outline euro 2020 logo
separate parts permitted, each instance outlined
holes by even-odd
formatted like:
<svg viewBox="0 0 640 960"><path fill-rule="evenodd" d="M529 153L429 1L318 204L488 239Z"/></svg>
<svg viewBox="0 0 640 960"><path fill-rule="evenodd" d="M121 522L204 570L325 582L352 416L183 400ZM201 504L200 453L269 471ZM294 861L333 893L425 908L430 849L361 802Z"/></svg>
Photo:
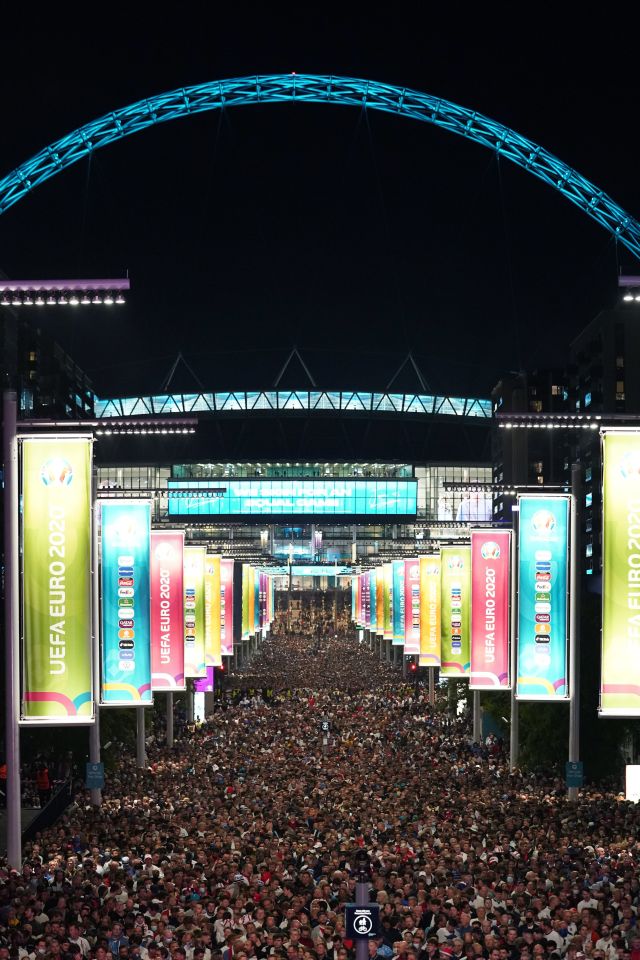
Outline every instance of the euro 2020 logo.
<svg viewBox="0 0 640 960"><path fill-rule="evenodd" d="M71 484L73 477L73 470L71 464L65 459L61 457L52 457L42 464L40 475L42 481L45 486L52 486L67 487Z"/></svg>
<svg viewBox="0 0 640 960"><path fill-rule="evenodd" d="M531 525L534 532L544 535L549 535L555 527L556 522L553 513L548 510L542 509L534 513L531 520Z"/></svg>
<svg viewBox="0 0 640 960"><path fill-rule="evenodd" d="M624 480L640 480L640 450L628 450L622 457L620 463L620 473Z"/></svg>
<svg viewBox="0 0 640 960"><path fill-rule="evenodd" d="M487 541L481 545L481 555L484 560L495 560L500 558L501 553L499 544L494 541Z"/></svg>
<svg viewBox="0 0 640 960"><path fill-rule="evenodd" d="M447 562L448 568L454 570L462 570L464 567L464 563L463 558L459 555L452 555Z"/></svg>

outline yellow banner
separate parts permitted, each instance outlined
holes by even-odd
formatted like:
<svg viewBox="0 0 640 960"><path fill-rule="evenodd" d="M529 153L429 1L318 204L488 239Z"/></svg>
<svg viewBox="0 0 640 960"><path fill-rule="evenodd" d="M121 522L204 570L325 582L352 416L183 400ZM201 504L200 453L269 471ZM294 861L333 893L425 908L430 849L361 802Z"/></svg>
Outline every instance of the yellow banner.
<svg viewBox="0 0 640 960"><path fill-rule="evenodd" d="M439 667L441 663L441 622L440 609L441 605L440 568L440 556L422 556L420 560L420 645L419 666Z"/></svg>

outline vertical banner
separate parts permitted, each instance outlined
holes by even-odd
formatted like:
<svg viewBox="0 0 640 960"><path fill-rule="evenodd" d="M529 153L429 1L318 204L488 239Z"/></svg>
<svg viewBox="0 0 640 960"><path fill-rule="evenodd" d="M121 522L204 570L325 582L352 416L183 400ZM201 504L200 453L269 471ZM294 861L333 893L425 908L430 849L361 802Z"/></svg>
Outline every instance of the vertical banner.
<svg viewBox="0 0 640 960"><path fill-rule="evenodd" d="M487 530L471 531L472 575L471 616L471 662L470 689L510 689L509 662L509 575L511 536L510 531Z"/></svg>
<svg viewBox="0 0 640 960"><path fill-rule="evenodd" d="M441 566L440 555L420 557L420 649L419 666L439 667L441 663L441 619L440 615L441 593Z"/></svg>
<svg viewBox="0 0 640 960"><path fill-rule="evenodd" d="M357 583L358 579L356 574L352 574L351 581L351 619L354 624L356 622L357 612Z"/></svg>
<svg viewBox="0 0 640 960"><path fill-rule="evenodd" d="M404 575L404 604L405 624L404 651L405 655L419 655L420 651L420 563L418 558L404 561L405 566Z"/></svg>
<svg viewBox="0 0 640 960"><path fill-rule="evenodd" d="M404 644L405 632L405 600L404 587L405 565L404 560L394 560L392 564L392 598L392 615L393 631L392 642L394 646L401 646Z"/></svg>
<svg viewBox="0 0 640 960"><path fill-rule="evenodd" d="M222 666L221 643L220 592L220 556L205 555L204 584L204 613L205 635L205 662L207 667Z"/></svg>
<svg viewBox="0 0 640 960"><path fill-rule="evenodd" d="M204 677L206 672L205 647L204 588L205 559L206 548L199 546L184 546L184 572L183 576L184 596L184 619L185 677Z"/></svg>
<svg viewBox="0 0 640 960"><path fill-rule="evenodd" d="M260 627L260 596L259 573L257 569L252 568L253 580L253 596L254 600L253 607L253 633L258 634Z"/></svg>
<svg viewBox="0 0 640 960"><path fill-rule="evenodd" d="M377 571L373 568L370 572L370 628L372 632L377 632Z"/></svg>
<svg viewBox="0 0 640 960"><path fill-rule="evenodd" d="M59 725L93 723L92 632L91 607L91 482L92 439L84 437L64 439L22 439L23 605L23 683L21 693L21 721Z"/></svg>
<svg viewBox="0 0 640 960"><path fill-rule="evenodd" d="M470 605L471 583L471 549L466 546L442 547L441 554L441 663L440 674L441 678L462 679L468 677L470 670Z"/></svg>
<svg viewBox="0 0 640 960"><path fill-rule="evenodd" d="M385 590L384 571L383 567L378 567L376 573L376 631L379 636L383 636L384 632L384 594Z"/></svg>
<svg viewBox="0 0 640 960"><path fill-rule="evenodd" d="M363 575L364 603L363 602L364 610L364 628L369 629L371 625L370 589L370 571L366 571Z"/></svg>
<svg viewBox="0 0 640 960"><path fill-rule="evenodd" d="M150 603L150 527L151 505L149 501L103 502L101 509L102 549L102 703L106 706L143 706L152 703L151 676Z"/></svg>
<svg viewBox="0 0 640 960"><path fill-rule="evenodd" d="M568 496L540 496L532 495L519 497L519 537L518 592L519 599L517 677L516 696L520 699L541 701L567 699L567 601L569 500Z"/></svg>
<svg viewBox="0 0 640 960"><path fill-rule="evenodd" d="M233 559L223 558L221 562L220 575L220 617L221 651L222 656L233 656L233 577L234 563Z"/></svg>
<svg viewBox="0 0 640 960"><path fill-rule="evenodd" d="M383 565L384 587L384 617L383 634L385 639L392 639L393 633L393 572L391 563L387 563Z"/></svg>
<svg viewBox="0 0 640 960"><path fill-rule="evenodd" d="M184 533L180 531L151 531L150 589L151 595L151 669L153 690L185 690L184 663L183 553L184 547Z"/></svg>
<svg viewBox="0 0 640 960"><path fill-rule="evenodd" d="M194 679L194 693L203 693L214 692L215 688L215 668L212 666L207 666L206 671L206 676L201 678Z"/></svg>
<svg viewBox="0 0 640 960"><path fill-rule="evenodd" d="M620 717L640 716L640 432L628 430L603 432L603 582L601 683L599 712L601 716Z"/></svg>

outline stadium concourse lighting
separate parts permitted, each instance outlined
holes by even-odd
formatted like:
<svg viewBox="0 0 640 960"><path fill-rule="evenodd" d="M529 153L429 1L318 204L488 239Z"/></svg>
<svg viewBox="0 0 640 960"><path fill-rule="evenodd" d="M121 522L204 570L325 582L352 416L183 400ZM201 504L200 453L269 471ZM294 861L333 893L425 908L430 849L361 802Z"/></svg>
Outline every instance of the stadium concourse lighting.
<svg viewBox="0 0 640 960"><path fill-rule="evenodd" d="M108 427L101 421L95 419L60 421L23 419L18 422L18 432L22 433L26 432L59 430L63 431L80 429L93 431L96 437L127 436L186 435L195 434L198 421L195 417L155 417L153 418L114 418L108 421Z"/></svg>
<svg viewBox="0 0 640 960"><path fill-rule="evenodd" d="M0 306L46 306L65 305L76 306L125 304L124 293L130 289L130 279L119 279L57 280L14 280L0 279Z"/></svg>

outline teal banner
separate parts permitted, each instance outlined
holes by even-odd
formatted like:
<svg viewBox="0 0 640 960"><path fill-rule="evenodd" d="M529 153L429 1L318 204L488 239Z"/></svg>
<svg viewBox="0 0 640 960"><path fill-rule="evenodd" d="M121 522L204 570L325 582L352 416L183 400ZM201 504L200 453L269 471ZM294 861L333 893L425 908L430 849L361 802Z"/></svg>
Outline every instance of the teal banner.
<svg viewBox="0 0 640 960"><path fill-rule="evenodd" d="M405 565L404 560L393 560L392 566L392 645L404 646L405 636L405 589L404 585L405 571Z"/></svg>
<svg viewBox="0 0 640 960"><path fill-rule="evenodd" d="M150 640L150 503L146 501L103 502L101 509L102 532L102 704L110 706L144 706L152 703Z"/></svg>
<svg viewBox="0 0 640 960"><path fill-rule="evenodd" d="M568 695L567 680L567 599L569 498L565 496L531 496L519 497L519 556L518 567L519 589L517 684L516 694L519 699L542 701L566 699Z"/></svg>

